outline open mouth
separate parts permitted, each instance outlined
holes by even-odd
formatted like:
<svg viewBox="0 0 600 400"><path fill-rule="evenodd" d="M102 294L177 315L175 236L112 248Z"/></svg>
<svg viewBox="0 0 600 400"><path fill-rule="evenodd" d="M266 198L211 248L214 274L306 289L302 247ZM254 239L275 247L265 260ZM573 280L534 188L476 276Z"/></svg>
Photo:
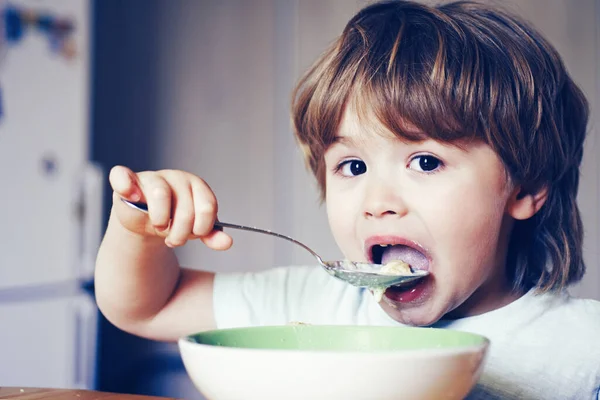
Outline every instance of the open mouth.
<svg viewBox="0 0 600 400"><path fill-rule="evenodd" d="M419 250L410 246L401 244L376 244L371 247L371 254L372 262L378 264L385 264L395 260L401 260L409 264L412 269L429 270L429 262L428 257Z"/></svg>
<svg viewBox="0 0 600 400"><path fill-rule="evenodd" d="M373 244L370 251L372 263L386 264L392 261L401 260L408 264L412 270L429 270L429 258L421 250L406 244L389 244L382 243L378 244ZM394 303L410 303L416 301L420 298L425 295L428 280L428 276L410 283L397 286L393 286L386 289L384 296Z"/></svg>

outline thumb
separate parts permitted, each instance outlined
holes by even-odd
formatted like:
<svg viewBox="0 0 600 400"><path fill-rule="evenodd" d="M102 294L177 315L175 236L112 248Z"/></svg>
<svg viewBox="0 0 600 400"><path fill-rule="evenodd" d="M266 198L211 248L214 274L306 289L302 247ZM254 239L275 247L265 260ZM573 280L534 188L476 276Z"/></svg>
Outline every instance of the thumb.
<svg viewBox="0 0 600 400"><path fill-rule="evenodd" d="M199 238L207 247L208 247L214 250L227 250L232 246L233 242L232 238L226 233L220 230L214 230L207 235Z"/></svg>
<svg viewBox="0 0 600 400"><path fill-rule="evenodd" d="M114 166L109 173L109 181L115 193L121 197L134 202L145 201L145 198L136 174L129 168L122 166Z"/></svg>

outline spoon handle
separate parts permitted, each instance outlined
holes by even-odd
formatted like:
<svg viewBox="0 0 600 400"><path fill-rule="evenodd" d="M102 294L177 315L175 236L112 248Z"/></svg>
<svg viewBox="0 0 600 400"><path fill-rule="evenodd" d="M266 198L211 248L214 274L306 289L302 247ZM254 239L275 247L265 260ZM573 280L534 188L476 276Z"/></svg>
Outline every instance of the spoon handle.
<svg viewBox="0 0 600 400"><path fill-rule="evenodd" d="M324 265L323 261L320 256L311 249L302 243L288 236L279 233L264 229L253 227L235 224L219 221L215 221L214 225L215 227L228 228L254 232L273 236L290 241L302 247L309 252L319 261L321 265ZM122 198L121 199L123 202L133 208L141 211L148 214L148 209L147 204L139 202L132 202Z"/></svg>

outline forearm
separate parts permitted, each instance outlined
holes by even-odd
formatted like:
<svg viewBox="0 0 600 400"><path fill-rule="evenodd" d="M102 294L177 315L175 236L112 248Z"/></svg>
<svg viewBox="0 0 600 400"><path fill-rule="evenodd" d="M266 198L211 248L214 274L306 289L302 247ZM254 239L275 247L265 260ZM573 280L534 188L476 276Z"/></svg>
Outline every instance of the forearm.
<svg viewBox="0 0 600 400"><path fill-rule="evenodd" d="M176 289L180 274L177 258L172 250L164 244L164 240L158 237L146 237L132 233L123 227L112 212L105 236L98 253L95 275L96 297L98 305L103 313L111 322L125 330L130 326L150 320L166 305Z"/></svg>

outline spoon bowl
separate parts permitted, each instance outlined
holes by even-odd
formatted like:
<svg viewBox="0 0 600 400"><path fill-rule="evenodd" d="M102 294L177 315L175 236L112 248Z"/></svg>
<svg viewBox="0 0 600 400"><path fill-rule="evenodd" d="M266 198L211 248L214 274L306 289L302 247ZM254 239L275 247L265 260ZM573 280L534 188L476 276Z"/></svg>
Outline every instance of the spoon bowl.
<svg viewBox="0 0 600 400"><path fill-rule="evenodd" d="M319 255L306 245L290 237L269 230L229 223L220 221L216 221L214 225L220 228L229 228L248 231L265 234L273 236L290 241L300 246L313 255L324 269L333 276L350 284L357 287L376 288L384 288L392 286L396 286L409 283L429 275L429 271L419 270L414 270L409 273L395 274L393 275L380 272L383 265L343 260L344 261L324 261ZM145 213L148 213L148 208L145 203L137 202L132 202L122 198L122 201L129 206Z"/></svg>
<svg viewBox="0 0 600 400"><path fill-rule="evenodd" d="M335 277L355 286L360 287L374 288L396 286L412 282L428 275L429 271L419 270L415 270L408 274L391 275L378 272L384 265L367 263L344 261L325 261L321 264L325 270Z"/></svg>

